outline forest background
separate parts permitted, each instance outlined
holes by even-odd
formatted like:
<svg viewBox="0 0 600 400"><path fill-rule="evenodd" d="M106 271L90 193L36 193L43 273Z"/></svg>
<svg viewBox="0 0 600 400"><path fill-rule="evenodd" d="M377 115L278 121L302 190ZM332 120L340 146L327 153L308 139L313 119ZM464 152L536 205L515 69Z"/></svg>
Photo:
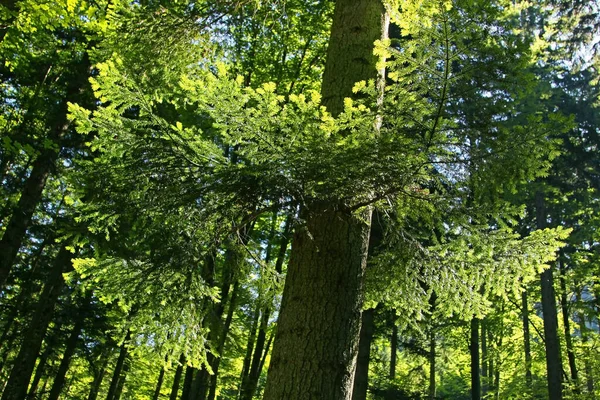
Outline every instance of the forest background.
<svg viewBox="0 0 600 400"><path fill-rule="evenodd" d="M366 399L595 399L598 395L599 361L598 210L598 40L600 5L586 1L380 0L105 1L7 1L0 5L0 230L0 385L3 400L18 399Z"/></svg>

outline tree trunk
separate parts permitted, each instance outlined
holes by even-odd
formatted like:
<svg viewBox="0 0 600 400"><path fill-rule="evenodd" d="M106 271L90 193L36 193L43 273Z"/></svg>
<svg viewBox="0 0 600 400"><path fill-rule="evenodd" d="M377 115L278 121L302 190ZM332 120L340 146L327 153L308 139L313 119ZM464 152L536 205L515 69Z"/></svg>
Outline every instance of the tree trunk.
<svg viewBox="0 0 600 400"><path fill-rule="evenodd" d="M88 396L87 400L96 400L99 393L100 387L106 372L106 370L110 356L111 350L105 350L102 354L100 362L100 368L95 374L94 379L90 388L90 392Z"/></svg>
<svg viewBox="0 0 600 400"><path fill-rule="evenodd" d="M25 183L18 202L12 213L12 215L6 226L6 229L0 241L0 289L4 288L11 269L16 259L18 252L22 244L36 208L41 199L44 187L47 179L54 167L59 155L59 150L52 146L51 148L45 149L40 154L33 163L31 172ZM54 141L56 146L67 129L69 125L67 118L67 100L65 100L63 106L64 110L59 110L62 114L49 139Z"/></svg>
<svg viewBox="0 0 600 400"><path fill-rule="evenodd" d="M162 386L164 378L165 371L164 367L160 369L159 376L158 376L156 388L152 399L154 400L158 400L159 399Z"/></svg>
<svg viewBox="0 0 600 400"><path fill-rule="evenodd" d="M560 297L564 331L566 348L567 348L567 355L571 374L571 378L573 385L573 390L575 394L580 394L579 379L572 340L571 333L571 323L569 313L569 307L567 295L566 276L566 267L563 259L559 258L556 265L559 265L561 295Z"/></svg>
<svg viewBox="0 0 600 400"><path fill-rule="evenodd" d="M398 332L397 327L394 320L392 321L393 325L392 326L392 331L390 339L390 362L389 379L394 381L396 374L397 355L398 341Z"/></svg>
<svg viewBox="0 0 600 400"><path fill-rule="evenodd" d="M260 316L260 306L261 305L257 304L253 316L251 328L249 333L247 346L242 368L242 372L240 380L239 395L239 400L248 400L247 393L249 382L250 368L252 361L257 333Z"/></svg>
<svg viewBox="0 0 600 400"><path fill-rule="evenodd" d="M131 367L131 360L128 356L125 360L123 368L122 367L122 372L119 377L117 386L113 400L120 400L124 387L125 382L128 374Z"/></svg>
<svg viewBox="0 0 600 400"><path fill-rule="evenodd" d="M177 400L179 389L180 382L182 373L183 373L183 367L185 363L185 357L182 353L179 360L179 365L177 366L174 378L170 396L170 400Z"/></svg>
<svg viewBox="0 0 600 400"><path fill-rule="evenodd" d="M375 309L369 309L362 312L362 324L359 339L359 345L353 389L352 400L366 400L368 389L368 380L369 368L371 345L375 329L374 321Z"/></svg>
<svg viewBox="0 0 600 400"><path fill-rule="evenodd" d="M121 375L123 371L126 358L128 354L128 350L127 345L131 337L131 332L128 330L125 338L120 348L119 356L116 363L111 381L107 395L106 400L116 400L116 396Z"/></svg>
<svg viewBox="0 0 600 400"><path fill-rule="evenodd" d="M220 333L219 341L217 349L218 356L212 365L213 373L210 377L210 383L208 396L208 400L214 400L216 395L217 380L220 364L224 351L226 341L230 328L231 324L237 301L237 298L239 290L239 282L236 281L233 288L227 315L226 318L225 323Z"/></svg>
<svg viewBox="0 0 600 400"><path fill-rule="evenodd" d="M556 306L556 301L553 283L553 269L551 266L541 274L541 300L542 304L546 353L547 377L549 400L562 400L562 364L560 354L560 344L558 336L558 324ZM536 195L536 216L538 229L544 229L546 225L545 199L543 193L539 192Z"/></svg>
<svg viewBox="0 0 600 400"><path fill-rule="evenodd" d="M189 400L192 389L194 377L194 375L197 370L191 366L187 366L185 375L184 380L184 384L183 386L181 400Z"/></svg>
<svg viewBox="0 0 600 400"><path fill-rule="evenodd" d="M305 205L301 215L307 223L295 232L276 335L263 400L281 400L314 399L345 400L351 398L353 378L358 347L362 301L362 283L366 262L371 216L370 208L356 216L341 202L332 201L325 203L313 201ZM373 42L387 36L387 26L384 7L379 0L338 0L336 2L322 85L323 104L334 117L342 111L344 98L353 96L352 89L356 81L376 78L377 57L373 53Z"/></svg>
<svg viewBox="0 0 600 400"><path fill-rule="evenodd" d="M64 282L62 274L72 268L71 261L73 255L67 250L65 245L62 245L57 255L39 300L38 305L25 335L18 355L6 386L2 396L2 400L21 400L25 398L33 370L45 335L49 324L52 318L54 306L61 292Z"/></svg>
<svg viewBox="0 0 600 400"><path fill-rule="evenodd" d="M488 362L489 358L487 348L487 330L485 320L481 324L481 375L483 379L482 388L482 396L484 399L489 389L488 368Z"/></svg>
<svg viewBox="0 0 600 400"><path fill-rule="evenodd" d="M66 375L73 355L77 346L78 339L84 324L84 320L82 310L79 310L79 315L75 323L67 342L65 351L56 375L49 395L48 400L58 400L66 379Z"/></svg>
<svg viewBox="0 0 600 400"><path fill-rule="evenodd" d="M531 349L530 340L529 320L528 297L527 290L522 291L522 307L523 329L524 344L525 366L525 378L527 390L531 393L533 389L532 382L532 373L531 369L532 365Z"/></svg>
<svg viewBox="0 0 600 400"><path fill-rule="evenodd" d="M471 321L470 327L471 335L470 345L471 367L471 396L472 400L481 400L481 390L479 358L479 318L473 317Z"/></svg>
<svg viewBox="0 0 600 400"><path fill-rule="evenodd" d="M33 400L37 398L37 394L40 381L41 382L47 362L52 350L52 345L47 345L45 350L42 353L39 358L35 372L29 388L27 397L29 400Z"/></svg>
<svg viewBox="0 0 600 400"><path fill-rule="evenodd" d="M593 399L595 398L594 391L594 379L592 366L589 357L584 357L584 365L586 377L586 386L589 397ZM590 338L589 333L588 327L586 325L586 321L584 313L579 313L579 319L580 329L582 337L582 341L584 345L588 343ZM579 297L581 298L581 294Z"/></svg>

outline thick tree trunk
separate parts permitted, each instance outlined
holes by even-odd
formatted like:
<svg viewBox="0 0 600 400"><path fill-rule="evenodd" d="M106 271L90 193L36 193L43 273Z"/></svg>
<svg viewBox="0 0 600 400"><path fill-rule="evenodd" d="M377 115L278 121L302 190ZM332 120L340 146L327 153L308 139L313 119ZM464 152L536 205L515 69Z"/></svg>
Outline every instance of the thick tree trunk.
<svg viewBox="0 0 600 400"><path fill-rule="evenodd" d="M58 400L59 397L65 383L67 372L73 355L77 346L78 339L84 324L83 312L80 309L80 314L76 320L70 335L67 341L65 351L57 372L55 376L48 400Z"/></svg>
<svg viewBox="0 0 600 400"><path fill-rule="evenodd" d="M106 400L115 400L118 389L120 379L122 373L124 369L126 359L128 355L128 343L131 337L131 332L128 330L125 338L120 348L118 359L114 369L113 374L107 395Z"/></svg>
<svg viewBox="0 0 600 400"><path fill-rule="evenodd" d="M549 400L562 400L562 365L560 353L560 344L558 336L558 325L556 305L556 300L553 279L553 269L551 266L541 274L541 300L542 304L546 353L547 377ZM543 230L546 226L546 222L545 201L543 193L539 192L536 195L536 211L537 227Z"/></svg>
<svg viewBox="0 0 600 400"><path fill-rule="evenodd" d="M357 352L362 302L362 282L365 268L371 216L370 209L354 216L342 202L320 203L312 202L306 205L301 213L306 222L305 226L297 230L294 236L274 346L263 400L280 400L317 399L340 400L350 399ZM343 110L343 98L352 96L352 89L355 82L376 77L377 58L373 53L373 43L387 34L385 11L379 0L338 0L336 2L322 86L323 105L335 116Z"/></svg>
<svg viewBox="0 0 600 400"><path fill-rule="evenodd" d="M273 352L270 365L264 400L284 399L350 399L360 324L362 281L366 258L369 228L368 220L338 210L324 210L319 213L312 209L313 214L307 217L307 226L295 234L292 245L292 255L289 265Z"/></svg>
<svg viewBox="0 0 600 400"><path fill-rule="evenodd" d="M64 283L62 274L71 268L72 254L67 250L64 244L60 249L56 257L48 278L46 282L33 317L25 335L18 355L6 386L2 396L2 400L21 400L25 398L33 370L45 335L49 324L52 318L54 306L60 294Z"/></svg>
<svg viewBox="0 0 600 400"><path fill-rule="evenodd" d="M368 380L369 368L371 345L375 329L374 321L375 309L369 309L362 312L362 324L359 339L359 345L353 389L352 400L366 400L368 389Z"/></svg>
<svg viewBox="0 0 600 400"><path fill-rule="evenodd" d="M471 321L470 328L471 333L470 346L471 368L471 396L472 400L481 400L481 395L480 368L479 361L480 354L479 353L479 318L473 317Z"/></svg>
<svg viewBox="0 0 600 400"><path fill-rule="evenodd" d="M529 317L528 299L528 295L526 289L522 293L522 307L523 329L524 345L525 367L525 379L527 388L530 394L533 388L532 383L532 373L531 368L532 364L531 349L530 340Z"/></svg>

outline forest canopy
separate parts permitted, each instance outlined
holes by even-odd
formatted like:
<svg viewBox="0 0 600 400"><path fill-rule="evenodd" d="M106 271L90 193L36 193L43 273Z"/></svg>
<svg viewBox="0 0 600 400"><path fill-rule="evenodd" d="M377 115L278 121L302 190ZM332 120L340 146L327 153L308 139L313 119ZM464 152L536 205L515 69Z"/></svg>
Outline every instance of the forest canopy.
<svg viewBox="0 0 600 400"><path fill-rule="evenodd" d="M0 305L0 387L2 399L108 399L369 399L596 398L598 371L598 155L598 36L600 11L595 3L538 0L531 2L467 0L276 0L192 1L64 0L49 2L11 0L0 6Z"/></svg>

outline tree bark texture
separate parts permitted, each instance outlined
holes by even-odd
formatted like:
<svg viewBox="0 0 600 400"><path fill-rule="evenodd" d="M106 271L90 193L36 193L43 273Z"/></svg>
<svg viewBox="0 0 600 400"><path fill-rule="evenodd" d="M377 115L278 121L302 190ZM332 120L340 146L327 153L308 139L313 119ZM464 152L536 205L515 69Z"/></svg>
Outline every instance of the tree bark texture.
<svg viewBox="0 0 600 400"><path fill-rule="evenodd" d="M342 211L325 210L309 216L306 227L299 230L294 236L273 352L271 359L264 400L284 399L350 399L358 342L362 301L362 283L366 259L369 229L369 221Z"/></svg>
<svg viewBox="0 0 600 400"><path fill-rule="evenodd" d="M263 400L307 400L311 399L350 400L351 394L358 344L362 301L362 284L366 260L371 218L371 210L355 215L344 207L344 203L332 201L328 203L313 201L303 206L302 217L306 224L295 230L276 336ZM380 0L338 0L336 2L322 85L323 104L334 117L343 110L344 97L352 97L352 89L356 81L377 78L377 58L373 53L373 43L388 35L385 10Z"/></svg>
<svg viewBox="0 0 600 400"><path fill-rule="evenodd" d="M25 398L33 370L45 335L53 315L53 309L63 287L64 282L62 274L72 268L71 261L73 255L67 250L64 244L60 249L55 259L48 278L45 284L36 309L26 332L19 352L15 360L13 368L2 396L2 400L21 400Z"/></svg>
<svg viewBox="0 0 600 400"><path fill-rule="evenodd" d="M562 363L560 353L560 343L558 335L558 322L553 277L553 269L551 266L541 274L541 299L543 314L543 320L546 351L547 379L548 386L549 400L562 400ZM541 191L536 194L536 217L538 230L546 228L546 216L544 195Z"/></svg>
<svg viewBox="0 0 600 400"><path fill-rule="evenodd" d="M353 389L352 400L366 400L368 389L368 380L369 368L371 345L375 329L374 321L375 313L375 309L369 309L362 312L362 324L359 339L359 345Z"/></svg>

